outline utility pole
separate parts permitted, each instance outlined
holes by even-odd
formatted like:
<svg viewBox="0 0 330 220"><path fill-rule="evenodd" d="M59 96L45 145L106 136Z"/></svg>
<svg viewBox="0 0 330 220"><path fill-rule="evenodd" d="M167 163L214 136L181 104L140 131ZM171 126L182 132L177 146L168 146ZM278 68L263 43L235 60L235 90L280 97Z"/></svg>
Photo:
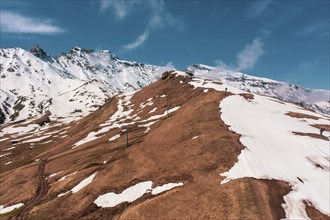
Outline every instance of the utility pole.
<svg viewBox="0 0 330 220"><path fill-rule="evenodd" d="M167 112L167 117L169 117L169 110L171 106L170 104L169 106L169 102L168 95L166 95L166 105L165 105Z"/></svg>
<svg viewBox="0 0 330 220"><path fill-rule="evenodd" d="M128 126L124 129L126 129L125 132L126 130L125 139L125 147L128 147L128 133L130 129Z"/></svg>

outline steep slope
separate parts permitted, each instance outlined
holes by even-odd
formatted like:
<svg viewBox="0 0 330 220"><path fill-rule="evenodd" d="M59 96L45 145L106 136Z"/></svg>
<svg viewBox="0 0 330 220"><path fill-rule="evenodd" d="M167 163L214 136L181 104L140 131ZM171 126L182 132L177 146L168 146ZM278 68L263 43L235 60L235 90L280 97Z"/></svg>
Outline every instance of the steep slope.
<svg viewBox="0 0 330 220"><path fill-rule="evenodd" d="M257 77L251 76L238 72L227 70L220 69L200 64L196 64L191 66L186 69L186 72L190 73L197 77L206 78L223 81L224 82L239 89L256 94L264 95L274 97L283 101L297 103L307 108L312 109L325 114L330 114L330 91L326 90L315 90L306 88L299 86L264 78Z"/></svg>
<svg viewBox="0 0 330 220"><path fill-rule="evenodd" d="M103 104L106 99L119 92L132 91L143 87L155 81L159 67L121 60L108 51L95 51L75 47L68 53L63 53L61 57L52 58L37 45L28 52L18 48L0 49L1 91L0 122L5 123L18 121L42 115L49 111L51 119L65 118L68 121L79 118L93 111Z"/></svg>
<svg viewBox="0 0 330 220"><path fill-rule="evenodd" d="M329 118L307 110L299 106L263 96L248 93L219 81L185 77L185 73L176 72L169 74L164 74L162 79L138 91L118 95L108 100L101 108L81 119L64 125L54 121L42 127L32 123L5 124L0 142L1 156L1 178L0 199L2 218L7 219L25 216L35 219L181 219L278 219L291 216L297 211L305 217L320 219L328 219L330 214L328 208L330 199L328 193L320 193L319 189L325 192L329 187L328 147L329 141L326 136L330 137ZM287 146L276 138L272 139L267 136L269 130L255 122L254 112L260 114L265 125L276 116L279 120L270 128L273 135L285 135L291 146ZM274 160L261 160L249 159L249 154L259 154L263 149L273 156ZM128 147L125 146L125 136L128 128ZM319 135L319 127L324 127L323 136ZM36 190L42 186L49 191ZM308 172L319 177L312 179ZM294 193L305 196L292 197ZM290 148L295 151L288 155ZM268 139L265 143L262 134ZM275 168L284 172L279 174ZM302 165L303 171L297 171ZM302 144L300 149L296 143Z"/></svg>

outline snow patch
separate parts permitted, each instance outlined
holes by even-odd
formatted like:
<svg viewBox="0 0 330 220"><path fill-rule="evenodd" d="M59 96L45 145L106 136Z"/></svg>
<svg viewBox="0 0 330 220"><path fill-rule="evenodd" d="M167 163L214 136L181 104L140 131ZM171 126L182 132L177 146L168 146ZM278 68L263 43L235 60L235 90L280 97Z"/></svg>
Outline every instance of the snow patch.
<svg viewBox="0 0 330 220"><path fill-rule="evenodd" d="M57 175L63 172L64 171L59 171L61 172L54 173L49 175L49 177L52 177Z"/></svg>
<svg viewBox="0 0 330 220"><path fill-rule="evenodd" d="M109 139L109 141L113 141L119 138L120 138L120 134L118 134L114 136Z"/></svg>
<svg viewBox="0 0 330 220"><path fill-rule="evenodd" d="M59 194L58 197L64 196L65 195L69 193L70 192L75 193L79 191L88 185L92 182L97 172L95 172L95 173L91 175L83 180L77 185L70 190L70 191L63 193Z"/></svg>
<svg viewBox="0 0 330 220"><path fill-rule="evenodd" d="M143 196L146 193L152 188L152 181L145 181L147 182L142 182L132 186L126 189L121 193L117 194L113 192L107 193L100 196L94 201L95 204L100 207L114 207L123 202L132 202Z"/></svg>
<svg viewBox="0 0 330 220"><path fill-rule="evenodd" d="M152 190L151 194L154 195L160 194L161 193L165 191L167 191L174 188L179 186L183 186L183 183L181 182L177 183L168 183L161 186L159 186L153 189Z"/></svg>
<svg viewBox="0 0 330 220"><path fill-rule="evenodd" d="M194 86L194 88L206 88L203 90L205 93L205 89L214 89L218 91L226 91L230 92L234 94L239 94L245 92L232 86L224 84L220 82L207 80L195 78L194 77L193 81L189 82L190 85Z"/></svg>
<svg viewBox="0 0 330 220"><path fill-rule="evenodd" d="M32 139L21 142L23 143L28 143L40 141L47 138L51 136L52 135L48 135L44 136Z"/></svg>
<svg viewBox="0 0 330 220"><path fill-rule="evenodd" d="M15 149L15 147L11 147L9 148L4 149L1 151L8 151L14 149Z"/></svg>
<svg viewBox="0 0 330 220"><path fill-rule="evenodd" d="M309 201L319 210L323 213L330 215L330 171L325 169L317 169L313 163L311 163L310 158L325 158L329 164L329 141L303 136L294 135L292 132L312 133L319 134L319 129L312 127L306 120L291 117L285 114L290 111L295 112L307 112L294 105L287 103L283 104L273 101L268 98L263 96L255 95L253 101L247 101L243 97L236 95L225 98L220 104L221 112L221 118L232 130L241 135L240 141L246 148L242 150L238 158L238 162L228 171L220 175L227 177L221 183L223 184L231 180L246 177L252 177L260 179L274 179L288 181L294 190L285 196L284 195L286 218L291 219L304 219L308 218L303 201ZM322 114L317 116L322 118Z"/></svg>
<svg viewBox="0 0 330 220"><path fill-rule="evenodd" d="M149 114L155 112L157 109L157 107L153 108L153 109L149 111Z"/></svg>
<svg viewBox="0 0 330 220"><path fill-rule="evenodd" d="M58 181L63 181L64 180L68 177L73 175L77 173L78 172L74 172L74 173L69 174L60 178Z"/></svg>
<svg viewBox="0 0 330 220"><path fill-rule="evenodd" d="M12 211L15 209L19 208L24 205L23 203L19 203L14 205L13 205L6 207L5 207L2 205L0 205L0 214L4 214Z"/></svg>
<svg viewBox="0 0 330 220"><path fill-rule="evenodd" d="M3 157L4 157L11 154L11 152L3 154L2 155L1 153L0 158Z"/></svg>
<svg viewBox="0 0 330 220"><path fill-rule="evenodd" d="M11 126L3 128L2 131L1 133L0 131L0 136L2 136L6 134L15 134L20 133L17 135L29 132L36 129L37 128L39 128L39 126L35 124L30 124L30 125L23 127L15 127Z"/></svg>
<svg viewBox="0 0 330 220"><path fill-rule="evenodd" d="M138 183L126 189L120 193L119 194L112 192L104 194L98 197L94 202L97 206L102 207L114 207L121 203L126 202L132 202L138 199L147 193L151 193L152 195L156 195L165 191L167 191L176 187L181 186L184 184L182 182L178 183L169 183L153 188L152 187L153 182L151 181L146 181L144 182Z"/></svg>

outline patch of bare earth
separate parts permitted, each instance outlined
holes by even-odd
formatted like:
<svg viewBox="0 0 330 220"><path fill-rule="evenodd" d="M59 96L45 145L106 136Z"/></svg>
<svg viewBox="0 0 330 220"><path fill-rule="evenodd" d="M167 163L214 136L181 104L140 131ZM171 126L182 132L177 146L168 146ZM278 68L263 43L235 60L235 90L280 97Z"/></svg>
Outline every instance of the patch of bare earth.
<svg viewBox="0 0 330 220"><path fill-rule="evenodd" d="M303 136L308 136L310 137L319 139L328 141L329 139L326 137L322 135L313 133L309 133L297 132L293 132L293 134Z"/></svg>
<svg viewBox="0 0 330 220"><path fill-rule="evenodd" d="M322 213L311 204L310 203L305 201L304 203L305 205L307 214L309 218L317 220L330 220L330 216L328 216Z"/></svg>
<svg viewBox="0 0 330 220"><path fill-rule="evenodd" d="M286 217L282 206L283 198L291 189L286 182L271 180L261 180L250 178L237 179L224 184L219 184L223 178L219 174L229 170L234 164L243 147L239 141L239 135L230 131L220 118L219 102L230 93L211 90L207 93L200 89L195 89L188 83L191 78L169 74L165 79L156 82L138 92L132 97L133 111L131 115L137 114L143 121L153 115L163 114L167 104L172 107L181 106L178 110L170 114L170 117L163 117L150 127L150 131L145 134L146 128L139 127L140 123L131 126L129 134L129 147L124 147L124 134L121 128L111 130L95 140L72 149L73 145L93 131L99 130L101 124L108 120L117 109L117 96L111 99L97 111L82 119L69 125L68 137L52 145L35 156L41 159L48 159L44 172L48 179L48 191L30 211L29 218L34 219L278 219ZM29 200L34 197L38 186L38 163L32 163L1 174L1 181L5 182L5 188L0 188L0 203L5 204ZM99 208L94 202L98 196L110 192L119 193L138 182L153 180L154 187L170 182L184 182L183 186L155 195L147 194L132 203L124 203L112 208ZM59 194L69 191L81 181L97 171L94 181L76 193L70 193L58 198ZM140 109L140 103L145 103L152 98L152 105ZM109 141L115 134L122 134L118 140ZM156 106L157 110L150 113ZM59 173L54 176L49 174ZM17 178L22 179L18 183ZM22 186L27 188L22 190Z"/></svg>
<svg viewBox="0 0 330 220"><path fill-rule="evenodd" d="M254 95L250 93L240 93L242 94L238 94L246 99L246 100L251 101L254 97Z"/></svg>
<svg viewBox="0 0 330 220"><path fill-rule="evenodd" d="M313 126L319 129L324 129L326 131L330 132L330 124L317 124L313 125Z"/></svg>
<svg viewBox="0 0 330 220"><path fill-rule="evenodd" d="M285 115L291 116L289 117L301 118L305 118L317 120L321 118L314 116L306 114L294 112L289 112Z"/></svg>

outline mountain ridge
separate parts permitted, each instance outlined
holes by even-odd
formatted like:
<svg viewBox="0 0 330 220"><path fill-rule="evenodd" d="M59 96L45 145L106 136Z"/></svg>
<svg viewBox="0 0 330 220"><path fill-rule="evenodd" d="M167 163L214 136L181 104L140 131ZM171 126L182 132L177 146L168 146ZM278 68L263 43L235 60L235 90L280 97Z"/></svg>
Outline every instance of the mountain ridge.
<svg viewBox="0 0 330 220"><path fill-rule="evenodd" d="M122 60L108 50L96 51L75 46L68 52L56 57L52 57L37 44L29 51L19 48L4 48L0 49L1 88L0 123L14 122L40 116L50 111L50 117L55 120L59 118L67 118L68 121L75 120L88 114L104 104L105 100L120 92L134 91L142 88L157 80L164 71L172 69L171 67L164 67L140 63L139 62ZM314 90L265 78L250 76L246 74L216 68L201 64L195 64L186 68L185 73L201 78L218 80L245 91L277 98L282 101L293 102L325 114L330 114L329 90ZM68 110L62 110L64 105Z"/></svg>

